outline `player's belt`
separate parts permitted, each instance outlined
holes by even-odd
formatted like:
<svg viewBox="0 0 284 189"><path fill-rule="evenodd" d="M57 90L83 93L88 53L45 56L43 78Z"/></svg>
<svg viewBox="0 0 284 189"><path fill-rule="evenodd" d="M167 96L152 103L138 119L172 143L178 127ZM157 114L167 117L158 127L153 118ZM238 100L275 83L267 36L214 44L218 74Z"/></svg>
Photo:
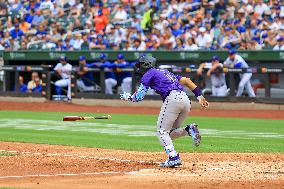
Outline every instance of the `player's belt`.
<svg viewBox="0 0 284 189"><path fill-rule="evenodd" d="M215 86L213 87L218 88L223 87L225 84L223 82L223 84Z"/></svg>

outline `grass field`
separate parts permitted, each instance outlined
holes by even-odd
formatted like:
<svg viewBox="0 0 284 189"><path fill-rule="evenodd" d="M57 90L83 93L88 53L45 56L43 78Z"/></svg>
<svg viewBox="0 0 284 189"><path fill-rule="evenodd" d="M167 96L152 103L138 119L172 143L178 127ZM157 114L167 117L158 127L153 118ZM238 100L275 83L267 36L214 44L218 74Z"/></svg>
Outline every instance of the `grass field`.
<svg viewBox="0 0 284 189"><path fill-rule="evenodd" d="M134 115L112 114L113 120L103 120L72 122L63 122L61 118L65 115L86 115L90 116L91 114L59 112L30 112L8 111L1 111L0 116L0 141L12 141L38 143L68 145L77 146L106 148L142 151L163 151L155 135L156 115ZM189 117L186 123L197 122L200 126L202 137L202 143L200 147L196 148L191 145L191 139L188 137L176 140L175 145L177 150L183 152L284 152L284 120L245 119L237 118L221 118L199 117Z"/></svg>

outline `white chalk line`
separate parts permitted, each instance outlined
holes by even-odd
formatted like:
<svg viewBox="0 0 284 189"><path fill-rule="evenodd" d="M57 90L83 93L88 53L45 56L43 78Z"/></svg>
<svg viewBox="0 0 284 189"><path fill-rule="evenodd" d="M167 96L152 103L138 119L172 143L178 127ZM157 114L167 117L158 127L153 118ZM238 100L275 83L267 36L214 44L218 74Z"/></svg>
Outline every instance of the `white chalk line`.
<svg viewBox="0 0 284 189"><path fill-rule="evenodd" d="M30 175L14 176L0 176L0 179L18 178L37 177L50 177L67 176L78 176L95 175L103 175L120 174L125 174L122 172L94 172L90 173L69 173L63 174L65 173L57 174L40 174Z"/></svg>
<svg viewBox="0 0 284 189"><path fill-rule="evenodd" d="M130 160L126 159L112 158L101 157L93 156L88 156L73 154L55 153L47 153L31 152L22 152L16 151L4 150L0 150L0 152L5 152L10 153L24 155L29 156L35 155L52 156L57 156L70 157L74 157L90 159L102 160L115 161L122 162L135 163L133 162L138 163L154 164L158 164L161 162L154 162L139 160Z"/></svg>

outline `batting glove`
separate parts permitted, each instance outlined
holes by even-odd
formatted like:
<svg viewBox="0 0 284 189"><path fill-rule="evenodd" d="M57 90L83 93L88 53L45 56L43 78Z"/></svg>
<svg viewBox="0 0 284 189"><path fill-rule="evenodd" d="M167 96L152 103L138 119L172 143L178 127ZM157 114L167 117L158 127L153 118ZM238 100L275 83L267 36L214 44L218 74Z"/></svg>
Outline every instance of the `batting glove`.
<svg viewBox="0 0 284 189"><path fill-rule="evenodd" d="M121 94L120 95L120 99L127 101L131 101L132 99L132 95L129 93L125 92Z"/></svg>

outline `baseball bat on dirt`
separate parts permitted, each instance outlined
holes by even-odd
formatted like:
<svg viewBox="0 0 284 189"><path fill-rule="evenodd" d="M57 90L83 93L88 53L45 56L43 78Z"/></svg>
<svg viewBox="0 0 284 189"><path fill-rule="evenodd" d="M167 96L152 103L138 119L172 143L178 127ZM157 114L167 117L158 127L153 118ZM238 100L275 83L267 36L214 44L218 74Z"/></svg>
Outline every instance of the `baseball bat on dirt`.
<svg viewBox="0 0 284 189"><path fill-rule="evenodd" d="M73 121L84 120L99 119L111 119L111 116L109 115L105 116L102 116L92 117L76 116L65 116L63 117L63 121Z"/></svg>

